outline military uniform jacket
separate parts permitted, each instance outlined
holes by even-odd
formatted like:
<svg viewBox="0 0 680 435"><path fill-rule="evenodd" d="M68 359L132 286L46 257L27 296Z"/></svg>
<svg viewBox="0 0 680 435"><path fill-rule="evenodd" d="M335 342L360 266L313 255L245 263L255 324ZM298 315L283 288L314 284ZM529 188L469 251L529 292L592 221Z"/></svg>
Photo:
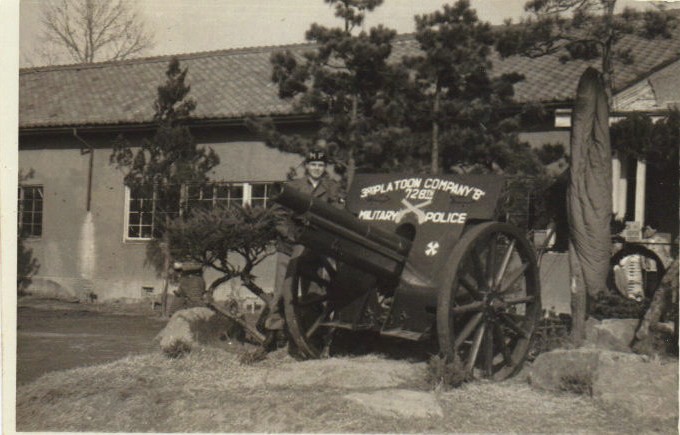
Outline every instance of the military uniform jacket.
<svg viewBox="0 0 680 435"><path fill-rule="evenodd" d="M341 206L344 204L344 200L339 183L327 176L322 177L316 187L314 187L307 176L306 176L289 181L287 185L303 193L309 194L317 198L324 199L329 203Z"/></svg>
<svg viewBox="0 0 680 435"><path fill-rule="evenodd" d="M324 175L319 181L316 187L314 187L307 176L288 181L287 185L303 193L309 194L318 199L324 200L329 203L339 208L344 208L344 194L339 183L326 175ZM295 224L291 221L289 212L281 206L281 223L278 227L282 237L277 245L277 250L286 253L292 251L292 243L294 239L294 228Z"/></svg>

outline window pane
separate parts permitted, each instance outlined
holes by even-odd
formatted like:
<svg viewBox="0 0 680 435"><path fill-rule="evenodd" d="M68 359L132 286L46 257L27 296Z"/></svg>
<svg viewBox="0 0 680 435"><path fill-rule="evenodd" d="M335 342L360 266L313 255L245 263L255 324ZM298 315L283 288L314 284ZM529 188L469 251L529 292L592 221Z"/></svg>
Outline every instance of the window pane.
<svg viewBox="0 0 680 435"><path fill-rule="evenodd" d="M251 201L251 206L254 207L265 207L265 200L263 199L259 199L253 198Z"/></svg>
<svg viewBox="0 0 680 435"><path fill-rule="evenodd" d="M135 226L130 226L128 229L128 237L131 238L139 238L139 227Z"/></svg>
<svg viewBox="0 0 680 435"><path fill-rule="evenodd" d="M141 237L144 238L151 238L151 226L142 226L141 229Z"/></svg>
<svg viewBox="0 0 680 435"><path fill-rule="evenodd" d="M142 213L141 215L141 219L142 225L149 225L149 227L152 223L152 221L153 215L150 213Z"/></svg>
<svg viewBox="0 0 680 435"><path fill-rule="evenodd" d="M32 201L28 200L24 200L20 202L22 203L21 204L20 208L27 211L32 211Z"/></svg>
<svg viewBox="0 0 680 435"><path fill-rule="evenodd" d="M231 186L231 198L234 199L242 199L243 197L243 186L241 185L235 185Z"/></svg>
<svg viewBox="0 0 680 435"><path fill-rule="evenodd" d="M129 216L129 224L132 225L138 225L140 222L140 214L138 213L130 213Z"/></svg>
<svg viewBox="0 0 680 435"><path fill-rule="evenodd" d="M140 209L140 204L139 200L135 199L131 199L129 202L129 211L132 212L138 212Z"/></svg>
<svg viewBox="0 0 680 435"><path fill-rule="evenodd" d="M199 186L193 185L189 185L187 188L187 194L188 198L199 198L201 194L201 192Z"/></svg>
<svg viewBox="0 0 680 435"><path fill-rule="evenodd" d="M140 201L140 210L144 212L151 212L153 208L153 202L150 200L144 199Z"/></svg>
<svg viewBox="0 0 680 435"><path fill-rule="evenodd" d="M266 185L264 184L254 184L252 187L252 197L255 198L264 198L266 195Z"/></svg>
<svg viewBox="0 0 680 435"><path fill-rule="evenodd" d="M216 186L215 193L215 197L218 198L224 199L229 198L230 190L230 186L226 184L220 184Z"/></svg>

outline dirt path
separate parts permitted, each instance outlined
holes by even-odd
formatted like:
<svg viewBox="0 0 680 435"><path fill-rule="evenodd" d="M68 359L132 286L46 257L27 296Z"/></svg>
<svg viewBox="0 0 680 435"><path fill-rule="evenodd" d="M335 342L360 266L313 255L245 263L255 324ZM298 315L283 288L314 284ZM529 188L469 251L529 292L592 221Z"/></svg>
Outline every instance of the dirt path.
<svg viewBox="0 0 680 435"><path fill-rule="evenodd" d="M126 356L148 352L158 349L152 338L163 328L165 322L153 317L137 315L120 315L97 312L71 304L60 309L48 309L31 306L19 306L17 318L17 385L26 384L49 372L115 361Z"/></svg>

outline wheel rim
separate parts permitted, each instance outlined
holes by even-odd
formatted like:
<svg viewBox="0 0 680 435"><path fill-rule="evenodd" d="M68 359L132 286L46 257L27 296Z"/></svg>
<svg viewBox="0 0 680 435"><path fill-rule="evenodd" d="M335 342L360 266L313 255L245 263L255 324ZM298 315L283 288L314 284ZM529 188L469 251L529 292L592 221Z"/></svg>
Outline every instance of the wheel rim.
<svg viewBox="0 0 680 435"><path fill-rule="evenodd" d="M328 301L326 290L335 270L332 264L326 259L303 257L291 258L284 283L284 311L287 327L290 337L296 345L299 356L303 358L320 358L329 349L332 331L324 323L332 319L334 314Z"/></svg>
<svg viewBox="0 0 680 435"><path fill-rule="evenodd" d="M498 380L504 379L518 372L526 357L535 326L540 316L540 288L535 256L529 243L518 229L508 224L487 223L473 227L460 240L451 256L451 265L454 273L439 294L437 321L437 329L441 352L449 360L460 362L469 377Z"/></svg>

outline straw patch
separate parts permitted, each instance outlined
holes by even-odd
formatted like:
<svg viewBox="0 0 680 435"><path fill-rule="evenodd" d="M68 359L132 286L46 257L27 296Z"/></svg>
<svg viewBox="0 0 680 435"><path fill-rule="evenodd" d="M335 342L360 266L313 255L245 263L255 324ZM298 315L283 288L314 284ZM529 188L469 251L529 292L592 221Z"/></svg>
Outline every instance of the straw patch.
<svg viewBox="0 0 680 435"><path fill-rule="evenodd" d="M160 352L121 359L112 363L48 374L17 390L17 430L24 431L170 432L275 432L364 433L387 432L411 433L434 432L628 432L656 430L667 432L674 429L674 422L643 422L601 410L591 399L574 395L534 391L518 378L502 383L472 382L450 392L432 391L426 386L426 366L372 356L297 362L283 350L268 354L267 359L252 365L240 364L238 354L214 348L195 348L182 359L169 359ZM395 398L388 394L384 399L374 393L394 388L409 397L424 393L432 402L435 417L414 418L392 413L388 416L376 411ZM369 405L346 399L347 395L375 401Z"/></svg>

